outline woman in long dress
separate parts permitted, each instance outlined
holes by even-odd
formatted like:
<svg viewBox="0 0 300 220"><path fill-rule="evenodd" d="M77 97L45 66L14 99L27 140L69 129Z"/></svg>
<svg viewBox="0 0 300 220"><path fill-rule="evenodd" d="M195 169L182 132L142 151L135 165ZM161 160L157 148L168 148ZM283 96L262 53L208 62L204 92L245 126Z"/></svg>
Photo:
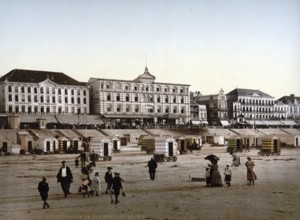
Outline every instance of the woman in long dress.
<svg viewBox="0 0 300 220"><path fill-rule="evenodd" d="M223 186L223 184L220 172L219 173L218 167L217 160L213 162L211 166L211 175L210 186Z"/></svg>
<svg viewBox="0 0 300 220"><path fill-rule="evenodd" d="M254 186L254 180L258 179L257 178L257 177L253 169L254 167L254 163L250 157L247 157L247 163L246 161L245 165L247 169L247 175L248 185L251 185L251 182Z"/></svg>

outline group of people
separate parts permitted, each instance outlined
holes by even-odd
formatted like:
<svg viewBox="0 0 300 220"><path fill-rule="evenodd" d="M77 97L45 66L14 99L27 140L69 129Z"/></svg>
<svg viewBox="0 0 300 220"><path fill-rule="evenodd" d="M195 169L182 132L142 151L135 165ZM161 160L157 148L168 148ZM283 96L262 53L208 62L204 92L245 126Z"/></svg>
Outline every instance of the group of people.
<svg viewBox="0 0 300 220"><path fill-rule="evenodd" d="M223 186L222 178L220 173L218 169L218 160L215 160L211 162L213 163L207 165L205 175L206 186L212 186L214 187ZM232 171L231 166L239 166L240 164L240 158L236 154L232 154L233 158L233 163L232 165L228 163L227 163L225 168L224 171L224 180L227 186L230 187L231 185L231 181L233 172ZM247 171L247 177L248 185L254 184L254 182L257 178L256 174L254 171L254 163L251 158L252 157L247 157L247 160L245 164Z"/></svg>
<svg viewBox="0 0 300 220"><path fill-rule="evenodd" d="M81 161L81 176L80 174L81 184L79 190L81 192L83 192L84 197L88 196L93 195L99 196L101 191L101 186L100 181L99 172L96 172L92 180L90 176L93 171L93 161L87 165L85 163L86 159ZM120 177L120 173L115 172L113 177L112 167L108 167L104 177L107 186L104 194L110 194L111 199L111 203L119 204L119 198L120 192L124 197L125 195L122 184L125 181ZM66 166L66 162L62 160L62 165L59 170L57 174L57 180L60 184L65 197L66 199L70 191L70 186L73 181L73 175L70 167ZM223 186L221 175L218 168L218 159L207 165L205 175L206 185L215 187L218 186ZM47 177L43 176L42 180L38 185L38 190L43 201L43 208L50 208L49 204L47 203L49 188L47 181L46 183ZM247 169L247 175L248 185L254 184L254 182L257 178L253 168L254 168L254 163L250 157L247 157L247 161L245 165ZM156 175L157 162L152 158L146 165L149 169L150 180L156 180L155 173ZM224 171L224 180L228 187L231 186L232 172L230 164L226 164ZM240 166L240 158L235 154L231 154L233 157L233 161L232 166ZM82 153L80 158L87 158ZM114 195L116 201L113 201L112 195Z"/></svg>
<svg viewBox="0 0 300 220"><path fill-rule="evenodd" d="M80 179L81 182L79 188L78 192L83 192L84 198L87 196L89 197L94 195L99 196L101 191L101 186L100 181L99 172L95 172L94 176L91 180L90 175L93 171L91 163L85 166L84 162L82 165ZM105 193L106 194L110 193L112 204L113 202L112 194L115 196L115 204L120 203L119 198L120 192L124 197L125 195L122 184L125 181L120 177L120 173L115 172L113 177L111 170L114 168L110 167L107 167L107 171L104 177L107 187ZM70 167L66 165L66 161L62 161L62 165L59 170L56 176L57 181L60 185L66 199L69 194L71 194L70 189L71 183L73 183L73 175ZM43 176L41 181L38 185L38 190L43 201L43 209L50 207L47 201L48 198L49 186L47 182L47 177Z"/></svg>

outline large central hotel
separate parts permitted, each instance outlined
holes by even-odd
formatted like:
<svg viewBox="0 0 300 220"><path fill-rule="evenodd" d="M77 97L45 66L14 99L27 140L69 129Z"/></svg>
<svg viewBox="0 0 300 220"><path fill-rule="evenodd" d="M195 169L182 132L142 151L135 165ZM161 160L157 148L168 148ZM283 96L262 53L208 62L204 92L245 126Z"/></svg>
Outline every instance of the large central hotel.
<svg viewBox="0 0 300 220"><path fill-rule="evenodd" d="M116 123L132 125L160 125L165 124L174 125L187 123L190 119L190 104L189 89L190 85L181 84L163 83L155 82L156 77L149 72L146 66L144 73L140 75L135 79L131 81L127 80L120 80L96 78L90 78L88 84L91 88L90 92L91 100L91 114L101 114L103 121L107 120L111 123Z"/></svg>

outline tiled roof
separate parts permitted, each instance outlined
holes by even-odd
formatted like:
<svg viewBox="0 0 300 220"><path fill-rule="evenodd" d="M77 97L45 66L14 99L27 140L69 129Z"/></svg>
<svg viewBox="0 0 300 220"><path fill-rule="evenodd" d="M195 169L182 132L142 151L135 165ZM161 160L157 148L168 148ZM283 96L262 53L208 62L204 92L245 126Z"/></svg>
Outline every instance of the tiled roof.
<svg viewBox="0 0 300 220"><path fill-rule="evenodd" d="M261 97L268 98L275 98L265 93L260 91L261 90L245 89L241 89L237 88L233 90L226 95L229 96L251 96L255 93L261 96Z"/></svg>
<svg viewBox="0 0 300 220"><path fill-rule="evenodd" d="M83 86L87 85L87 83L81 82L79 82L61 72L57 72L41 71L32 70L14 69L0 78L0 82L7 80L11 82L38 83L42 82L48 79L58 84L63 85L74 85Z"/></svg>
<svg viewBox="0 0 300 220"><path fill-rule="evenodd" d="M300 103L300 97L297 97L292 95L290 96L284 96L277 100L278 101L280 101L284 103L284 104L293 103L294 103L295 99L299 102L297 103Z"/></svg>

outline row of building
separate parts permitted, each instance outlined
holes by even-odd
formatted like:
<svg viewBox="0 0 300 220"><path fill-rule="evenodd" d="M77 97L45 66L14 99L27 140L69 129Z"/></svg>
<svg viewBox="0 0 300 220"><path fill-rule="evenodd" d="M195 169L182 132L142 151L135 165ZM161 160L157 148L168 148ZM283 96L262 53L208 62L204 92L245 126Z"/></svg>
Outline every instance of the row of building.
<svg viewBox="0 0 300 220"><path fill-rule="evenodd" d="M293 95L283 97L277 100L273 97L259 90L237 88L226 94L222 89L217 94L203 95L199 92L190 92L190 85L156 82L156 77L150 73L147 66L143 73L133 80L122 80L98 78L91 78L86 82L79 82L63 73L56 72L14 69L0 78L0 127L5 128L33 128L37 125L36 120L41 118L45 119L47 128L99 127L104 128L125 128L161 126L226 126L242 126L262 127L285 126L299 126L300 116L300 98Z"/></svg>

